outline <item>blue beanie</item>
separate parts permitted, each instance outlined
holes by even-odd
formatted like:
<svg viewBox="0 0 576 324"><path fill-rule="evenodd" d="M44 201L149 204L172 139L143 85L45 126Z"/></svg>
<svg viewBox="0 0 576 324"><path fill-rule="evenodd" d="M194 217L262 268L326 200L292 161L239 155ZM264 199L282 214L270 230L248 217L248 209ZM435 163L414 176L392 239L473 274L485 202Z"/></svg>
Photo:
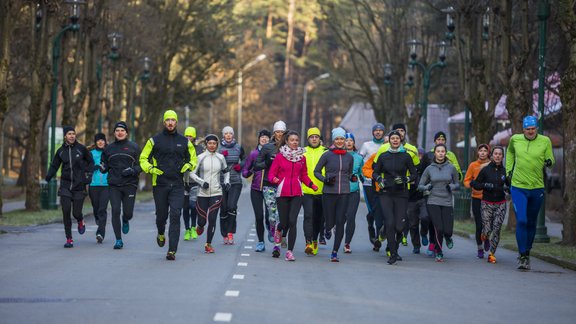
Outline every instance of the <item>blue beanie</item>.
<svg viewBox="0 0 576 324"><path fill-rule="evenodd" d="M345 139L352 139L355 143L355 138L353 134L354 133L346 133L345 135Z"/></svg>
<svg viewBox="0 0 576 324"><path fill-rule="evenodd" d="M523 127L524 129L530 127L537 127L538 125L538 121L537 117L533 116L525 116L523 120Z"/></svg>
<svg viewBox="0 0 576 324"><path fill-rule="evenodd" d="M372 132L374 132L376 130L380 130L385 131L385 126L381 123L376 123L372 128Z"/></svg>
<svg viewBox="0 0 576 324"><path fill-rule="evenodd" d="M333 129L331 133L332 137L332 140L334 140L339 137L344 138L346 138L346 132L343 128L339 127Z"/></svg>

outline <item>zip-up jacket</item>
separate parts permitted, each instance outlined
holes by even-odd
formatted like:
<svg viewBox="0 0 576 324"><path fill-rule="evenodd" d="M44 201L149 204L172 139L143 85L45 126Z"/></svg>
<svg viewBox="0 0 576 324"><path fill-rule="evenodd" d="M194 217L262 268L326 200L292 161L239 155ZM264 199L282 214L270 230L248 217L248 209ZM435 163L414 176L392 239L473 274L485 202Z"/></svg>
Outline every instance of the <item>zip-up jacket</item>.
<svg viewBox="0 0 576 324"><path fill-rule="evenodd" d="M153 167L165 172L161 175L152 174L152 182L153 186L160 185L179 185L183 186L183 173L180 172L183 166L187 163L191 165L190 169L194 169L197 164L197 158L194 146L188 139L177 132L169 133L165 128L164 130L148 140L140 156L140 166L144 172L150 173Z"/></svg>
<svg viewBox="0 0 576 324"><path fill-rule="evenodd" d="M447 159L441 164L434 162L425 169L419 182L418 190L424 191L426 185L431 184L432 187L426 203L430 205L449 206L453 206L453 198L452 191L459 189L459 182L458 173L453 164L448 162Z"/></svg>
<svg viewBox="0 0 576 324"><path fill-rule="evenodd" d="M417 177L418 173L416 168L413 163L412 156L405 151L392 152L388 151L379 155L373 166L374 171L372 177L375 182L378 177L382 177L385 187L379 191L406 198L408 198L409 195L407 179L407 173L408 171L411 177ZM402 177L402 184L396 184L395 182L396 177Z"/></svg>
<svg viewBox="0 0 576 324"><path fill-rule="evenodd" d="M447 161L451 163L455 168L457 172L459 178L457 179L461 180L463 176L461 170L459 163L455 154L451 151L447 150L446 153L446 157ZM424 155L422 160L423 166L424 170L425 169L434 161L434 153L433 148L431 151L427 152Z"/></svg>
<svg viewBox="0 0 576 324"><path fill-rule="evenodd" d="M543 176L546 160L550 160L551 164L554 165L555 161L552 150L552 145L550 139L546 136L539 134L532 140L528 140L523 134L516 134L511 137L509 143L506 154L506 170L512 174L512 186L524 189L535 189L544 188L544 178Z"/></svg>
<svg viewBox="0 0 576 324"><path fill-rule="evenodd" d="M241 172L234 169L234 165L239 164L241 167L243 161L245 157L245 153L243 148L234 140L229 143L222 139L221 144L218 148L218 152L222 154L225 158L229 169L230 177L230 184L242 184Z"/></svg>
<svg viewBox="0 0 576 324"><path fill-rule="evenodd" d="M475 189L479 190L483 193L482 200L493 203L498 203L505 202L505 195L504 186L506 182L506 170L503 164L498 165L493 161L481 169L476 179L471 182L471 184ZM494 188L490 190L485 189L484 183L490 183L494 185Z"/></svg>
<svg viewBox="0 0 576 324"><path fill-rule="evenodd" d="M268 176L268 181L273 182L274 177L280 180L278 184L276 197L290 197L301 196L303 195L302 188L302 184L312 187L313 183L309 177L307 172L306 161L305 157L296 162L289 161L281 154L277 154L270 168Z"/></svg>
<svg viewBox="0 0 576 324"><path fill-rule="evenodd" d="M323 182L314 176L314 169L321 157L328 149L321 145L315 148L308 146L305 149L304 155L306 158L306 164L308 175L313 182L319 188L317 191L313 191L312 189L305 185L302 186L303 193L311 195L321 195L324 186Z"/></svg>
<svg viewBox="0 0 576 324"><path fill-rule="evenodd" d="M481 161L480 159L475 161L471 162L467 170L463 183L466 188L472 188L472 195L471 193L472 198L482 199L482 191L475 188L470 183L477 178L480 171L483 167L491 162L488 160Z"/></svg>
<svg viewBox="0 0 576 324"><path fill-rule="evenodd" d="M254 168L257 158L260 152L260 148L258 147L251 151L246 159L243 166L242 171L242 177L247 178L253 176L252 180L251 189L258 191L263 191L263 186L264 180L262 176L263 172L262 170L255 171Z"/></svg>
<svg viewBox="0 0 576 324"><path fill-rule="evenodd" d="M62 166L60 187L72 191L84 191L86 184L90 183L92 174L94 167L92 156L85 146L75 141L73 144L64 143L56 152L46 176L47 181L51 180L56 174L61 165Z"/></svg>
<svg viewBox="0 0 576 324"><path fill-rule="evenodd" d="M364 142L361 146L360 150L358 152L363 158L365 163L377 152L380 147L384 142L383 139L379 141L378 141L373 138L371 141ZM370 177L365 176L364 179L363 185L366 186L371 186L372 184L372 178Z"/></svg>
<svg viewBox="0 0 576 324"><path fill-rule="evenodd" d="M108 173L108 184L114 186L128 186L126 185L137 187L139 182L139 175L142 170L139 163L140 149L136 143L126 139L122 140L117 140L106 147L102 156L102 164L104 171ZM133 168L136 172L136 174L129 176L123 176L121 172L127 168Z"/></svg>
<svg viewBox="0 0 576 324"><path fill-rule="evenodd" d="M263 179L263 186L276 187L276 185L268 181L268 175L269 169L274 159L278 153L278 149L274 141L266 144L261 149L256 161L254 168L255 171L264 170Z"/></svg>
<svg viewBox="0 0 576 324"><path fill-rule="evenodd" d="M359 154L356 152L352 151L347 153L353 157L353 169L352 174L356 175L356 176L358 180L355 182L350 181L350 190L351 192L355 192L359 191L359 184L363 178L362 171L363 161L363 157Z"/></svg>
<svg viewBox="0 0 576 324"><path fill-rule="evenodd" d="M222 195L223 193L222 187L220 179L220 175L223 174L224 180L224 184L229 183L230 175L227 171L227 165L224 157L222 154L215 152L213 153L206 151L198 156L198 166L190 174L193 180L194 181L199 184L198 195L200 197L212 197ZM202 187L206 181L209 186L207 190Z"/></svg>
<svg viewBox="0 0 576 324"><path fill-rule="evenodd" d="M190 174L193 171L191 170L184 172L183 178L185 189L188 193L193 187L199 186L196 182L192 181L192 178ZM198 156L204 152L204 149L202 145L198 145L194 144L195 151L197 156Z"/></svg>
<svg viewBox="0 0 576 324"><path fill-rule="evenodd" d="M323 193L332 194L345 194L350 193L350 177L352 173L354 161L352 156L347 153L345 149L337 149L331 148L322 155L314 170L314 175L320 180L324 182L326 178L335 178L335 184L328 184L324 183Z"/></svg>
<svg viewBox="0 0 576 324"><path fill-rule="evenodd" d="M376 153L373 153L365 162L362 168L362 173L364 177L364 179L369 178L371 184L375 190L379 192L380 190L379 186L377 182L372 182L372 176L374 172L373 165L375 161ZM363 184L366 185L366 179Z"/></svg>
<svg viewBox="0 0 576 324"><path fill-rule="evenodd" d="M101 168L95 168L95 169L92 175L92 180L90 184L90 186L108 186L107 177L107 175L103 174L100 169ZM102 156L103 154L103 150L101 149L95 148L91 150L90 150L93 160L95 166L99 166L101 163Z"/></svg>

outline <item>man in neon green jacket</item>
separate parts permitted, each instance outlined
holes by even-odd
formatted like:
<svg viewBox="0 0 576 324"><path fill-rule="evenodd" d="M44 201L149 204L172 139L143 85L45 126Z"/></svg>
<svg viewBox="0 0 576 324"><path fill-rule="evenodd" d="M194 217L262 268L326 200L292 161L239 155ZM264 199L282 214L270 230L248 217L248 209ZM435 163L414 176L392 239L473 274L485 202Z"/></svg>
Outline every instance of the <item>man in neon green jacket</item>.
<svg viewBox="0 0 576 324"><path fill-rule="evenodd" d="M523 119L523 134L516 134L511 137L507 148L506 167L509 183L511 182L510 192L517 219L516 236L519 253L518 262L518 270L530 270L530 263L529 256L536 232L537 217L544 197L544 168L553 166L555 162L550 139L546 136L537 133L537 118L533 116L528 116Z"/></svg>
<svg viewBox="0 0 576 324"><path fill-rule="evenodd" d="M197 158L194 146L187 138L177 132L177 114L172 110L168 110L164 113L163 120L164 127L163 131L148 139L139 159L140 166L143 171L152 175L153 193L156 210L156 223L158 231L157 244L162 248L165 243L165 230L168 217L170 215L169 238L169 247L166 260L175 260L180 233L180 216L183 205L184 195L184 187L183 174L187 171L195 170L197 163Z"/></svg>

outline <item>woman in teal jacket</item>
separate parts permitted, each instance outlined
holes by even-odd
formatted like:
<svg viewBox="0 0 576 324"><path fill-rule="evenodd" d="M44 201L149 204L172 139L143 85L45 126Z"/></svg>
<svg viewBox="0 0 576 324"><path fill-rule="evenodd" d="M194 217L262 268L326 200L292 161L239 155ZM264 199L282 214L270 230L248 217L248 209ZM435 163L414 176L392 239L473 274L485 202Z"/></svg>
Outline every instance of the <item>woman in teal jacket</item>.
<svg viewBox="0 0 576 324"><path fill-rule="evenodd" d="M89 195L91 202L96 225L98 226L96 233L96 239L98 243L102 243L104 239L107 219L107 208L109 200L109 194L107 176L101 172L100 167L102 154L107 144L106 137L103 133L97 133L94 138L94 147L90 150L94 163L94 170L92 176L92 180L89 186Z"/></svg>
<svg viewBox="0 0 576 324"><path fill-rule="evenodd" d="M355 144L355 139L353 133L346 133L345 146L348 152L353 158L353 169L350 184L350 191L346 213L345 243L344 248L344 253L351 253L351 249L350 245L355 229L355 219L360 201L360 194L359 183L363 182L362 177L363 158L357 151Z"/></svg>

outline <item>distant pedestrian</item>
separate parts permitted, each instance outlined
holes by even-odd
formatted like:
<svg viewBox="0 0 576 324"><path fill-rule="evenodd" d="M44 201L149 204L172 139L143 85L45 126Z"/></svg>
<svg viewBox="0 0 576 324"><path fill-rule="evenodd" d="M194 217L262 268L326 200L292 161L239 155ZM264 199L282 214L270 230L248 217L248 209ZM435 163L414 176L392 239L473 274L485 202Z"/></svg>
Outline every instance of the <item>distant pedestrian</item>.
<svg viewBox="0 0 576 324"><path fill-rule="evenodd" d="M88 191L92 207L96 225L97 225L96 236L97 243L101 244L104 240L107 220L107 208L109 201L109 190L107 176L101 172L101 168L100 168L103 152L107 145L106 136L102 133L97 133L94 137L94 145L89 149L95 165L93 170L92 179Z"/></svg>
<svg viewBox="0 0 576 324"><path fill-rule="evenodd" d="M519 253L518 262L518 270L530 270L530 252L535 237L537 218L544 196L544 167L550 168L555 164L555 160L552 149L552 145L549 137L537 133L538 127L538 119L534 116L528 116L523 119L523 134L515 134L510 139L506 154L506 169L508 173L508 180L511 184L510 190L517 220L516 231L516 236Z"/></svg>

